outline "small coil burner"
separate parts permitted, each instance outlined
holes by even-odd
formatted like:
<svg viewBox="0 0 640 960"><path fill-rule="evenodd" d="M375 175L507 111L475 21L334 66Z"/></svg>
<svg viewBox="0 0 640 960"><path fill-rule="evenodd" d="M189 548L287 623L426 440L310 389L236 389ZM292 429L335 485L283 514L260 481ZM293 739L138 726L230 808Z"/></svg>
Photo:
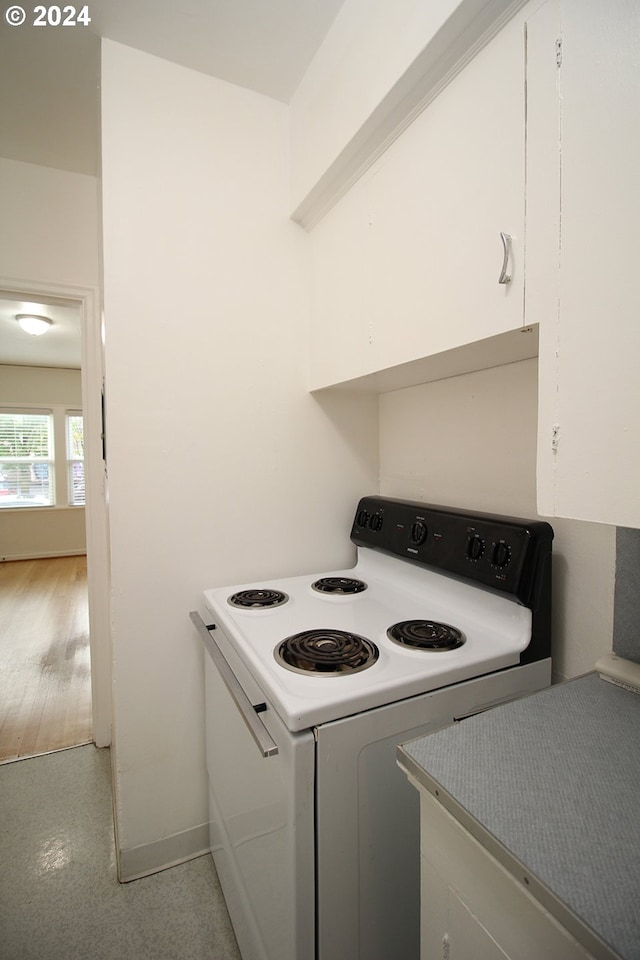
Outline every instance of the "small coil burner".
<svg viewBox="0 0 640 960"><path fill-rule="evenodd" d="M444 623L425 620L409 620L396 623L387 630L388 637L398 644L418 649L433 651L448 651L456 649L465 643L464 634L456 628Z"/></svg>
<svg viewBox="0 0 640 960"><path fill-rule="evenodd" d="M339 577L325 577L317 580L312 584L312 588L318 592L337 595L346 595L359 593L367 589L367 584L360 580L353 578Z"/></svg>
<svg viewBox="0 0 640 960"><path fill-rule="evenodd" d="M307 675L326 676L346 675L362 670L373 665L378 658L378 651L375 645L359 635L339 630L325 629L317 629L300 632L285 639L275 651L276 659L287 668Z"/></svg>
<svg viewBox="0 0 640 960"><path fill-rule="evenodd" d="M230 596L226 601L232 606L245 609L266 608L276 607L287 602L289 598L287 594L281 591L270 589L247 589L236 593Z"/></svg>

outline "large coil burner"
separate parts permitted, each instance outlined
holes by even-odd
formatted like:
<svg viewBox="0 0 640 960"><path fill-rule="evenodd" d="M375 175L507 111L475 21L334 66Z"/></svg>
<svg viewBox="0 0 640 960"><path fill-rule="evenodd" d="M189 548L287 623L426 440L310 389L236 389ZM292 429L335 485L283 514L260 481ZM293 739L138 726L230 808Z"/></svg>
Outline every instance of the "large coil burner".
<svg viewBox="0 0 640 960"><path fill-rule="evenodd" d="M323 676L331 676L352 674L373 665L378 657L378 651L375 645L359 635L344 631L331 629L314 629L301 632L286 638L275 651L276 660L289 669L306 675Z"/></svg>
<svg viewBox="0 0 640 960"><path fill-rule="evenodd" d="M399 622L388 628L387 635L394 643L412 648L428 651L450 651L461 647L465 642L465 636L460 630L448 624L427 620L409 620Z"/></svg>

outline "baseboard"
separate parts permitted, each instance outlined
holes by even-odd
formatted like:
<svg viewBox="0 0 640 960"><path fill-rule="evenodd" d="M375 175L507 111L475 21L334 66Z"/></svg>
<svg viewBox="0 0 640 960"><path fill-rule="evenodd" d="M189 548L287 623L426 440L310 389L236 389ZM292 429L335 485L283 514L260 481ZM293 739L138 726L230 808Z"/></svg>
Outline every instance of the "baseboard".
<svg viewBox="0 0 640 960"><path fill-rule="evenodd" d="M4 555L0 557L0 561L5 562L26 560L45 559L73 556L86 556L86 549L73 549L75 550L63 551L40 552L15 555Z"/></svg>
<svg viewBox="0 0 640 960"><path fill-rule="evenodd" d="M120 850L118 859L119 863L119 881L125 883L161 871L206 854L210 852L209 839L209 824L205 823L194 828L149 844L145 844L126 850Z"/></svg>
<svg viewBox="0 0 640 960"><path fill-rule="evenodd" d="M45 756L73 749L94 743L94 741L90 739L91 740L81 741L70 745L47 751L31 754L27 754L9 757L0 760L0 765Z"/></svg>

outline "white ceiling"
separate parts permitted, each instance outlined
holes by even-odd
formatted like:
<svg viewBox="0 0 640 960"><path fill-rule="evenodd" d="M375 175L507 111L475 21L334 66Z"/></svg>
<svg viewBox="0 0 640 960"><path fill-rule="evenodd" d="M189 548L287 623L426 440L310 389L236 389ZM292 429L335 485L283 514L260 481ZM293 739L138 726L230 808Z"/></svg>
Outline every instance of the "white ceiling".
<svg viewBox="0 0 640 960"><path fill-rule="evenodd" d="M345 0L89 0L88 7L90 26L33 26L32 3L26 23L11 27L4 15L12 4L6 3L0 12L0 157L96 176L99 170L100 121L99 117L100 37L105 37L199 71L248 88L287 103ZM80 367L79 323L77 310L55 305L45 311L54 321L54 328L39 339L22 333L15 320L15 313L27 312L23 301L5 299L0 290L0 362L49 366Z"/></svg>
<svg viewBox="0 0 640 960"><path fill-rule="evenodd" d="M79 369L81 365L81 316L79 306L66 304L62 301L37 302L33 300L12 299L10 294L3 294L0 290L0 363L18 365L71 368ZM24 332L16 320L16 314L31 314L52 319L52 327L42 336L33 336Z"/></svg>

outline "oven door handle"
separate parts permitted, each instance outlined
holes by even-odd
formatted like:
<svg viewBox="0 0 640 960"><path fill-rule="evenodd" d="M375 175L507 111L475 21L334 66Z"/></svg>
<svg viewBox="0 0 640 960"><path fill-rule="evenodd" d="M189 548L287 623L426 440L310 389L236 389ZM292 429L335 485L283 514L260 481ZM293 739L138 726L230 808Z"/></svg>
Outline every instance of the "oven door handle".
<svg viewBox="0 0 640 960"><path fill-rule="evenodd" d="M265 708L264 704L254 706L246 695L222 651L198 612L192 611L190 617L230 694L239 710L241 715L257 745L263 757L269 757L277 755L279 751L277 745L258 716L257 710L263 712Z"/></svg>

